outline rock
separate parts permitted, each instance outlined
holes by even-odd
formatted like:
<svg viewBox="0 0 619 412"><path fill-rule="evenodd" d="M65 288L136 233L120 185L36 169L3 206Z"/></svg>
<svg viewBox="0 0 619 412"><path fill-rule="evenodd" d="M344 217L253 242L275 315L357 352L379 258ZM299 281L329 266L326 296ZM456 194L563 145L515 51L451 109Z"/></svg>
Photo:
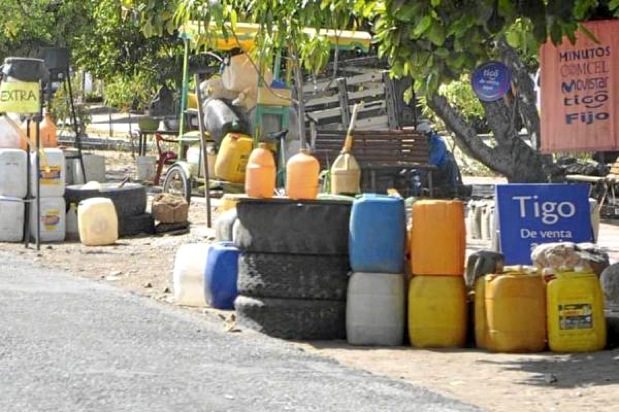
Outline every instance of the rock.
<svg viewBox="0 0 619 412"><path fill-rule="evenodd" d="M169 287L165 287L162 291L162 293L167 294L171 293L171 292Z"/></svg>
<svg viewBox="0 0 619 412"><path fill-rule="evenodd" d="M144 284L143 287L146 288L152 288L153 286L151 282L148 282Z"/></svg>
<svg viewBox="0 0 619 412"><path fill-rule="evenodd" d="M586 261L591 269L599 276L610 264L610 259L608 253L599 246L595 244L591 243L578 243L577 246L582 259Z"/></svg>
<svg viewBox="0 0 619 412"><path fill-rule="evenodd" d="M558 381L557 377L553 374L551 373L548 373L544 374L544 379L545 383L550 384L556 383Z"/></svg>
<svg viewBox="0 0 619 412"><path fill-rule="evenodd" d="M615 308L619 309L619 263L614 263L603 270L600 277L600 281L601 285L604 295L607 308Z"/></svg>
<svg viewBox="0 0 619 412"><path fill-rule="evenodd" d="M152 203L152 214L154 219L160 223L169 224L188 222L188 210L189 206L187 202L184 198L166 193L162 193L155 196Z"/></svg>

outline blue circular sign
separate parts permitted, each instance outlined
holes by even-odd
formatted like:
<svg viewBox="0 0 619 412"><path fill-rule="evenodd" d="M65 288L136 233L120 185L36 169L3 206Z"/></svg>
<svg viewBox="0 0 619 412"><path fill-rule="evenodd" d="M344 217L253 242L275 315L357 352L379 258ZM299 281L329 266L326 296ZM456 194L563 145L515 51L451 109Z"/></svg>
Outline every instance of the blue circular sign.
<svg viewBox="0 0 619 412"><path fill-rule="evenodd" d="M489 102L497 100L503 96L509 90L511 82L511 73L508 67L503 63L496 61L489 61L476 68L472 75L471 80L472 87L474 92L480 100Z"/></svg>

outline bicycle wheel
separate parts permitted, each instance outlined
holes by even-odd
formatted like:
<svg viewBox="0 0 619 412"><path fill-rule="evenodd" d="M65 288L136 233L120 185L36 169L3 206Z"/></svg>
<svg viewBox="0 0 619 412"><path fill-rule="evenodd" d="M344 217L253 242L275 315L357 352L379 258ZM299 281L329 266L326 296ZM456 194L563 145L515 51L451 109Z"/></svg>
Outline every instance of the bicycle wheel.
<svg viewBox="0 0 619 412"><path fill-rule="evenodd" d="M163 192L184 197L190 204L191 194L191 179L180 165L173 165L167 170L163 184Z"/></svg>

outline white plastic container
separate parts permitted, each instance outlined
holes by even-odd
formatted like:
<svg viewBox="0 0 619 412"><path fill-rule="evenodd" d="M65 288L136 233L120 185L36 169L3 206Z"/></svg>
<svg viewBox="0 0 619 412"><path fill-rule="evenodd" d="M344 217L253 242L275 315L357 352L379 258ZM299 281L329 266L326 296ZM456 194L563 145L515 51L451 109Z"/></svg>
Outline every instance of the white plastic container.
<svg viewBox="0 0 619 412"><path fill-rule="evenodd" d="M118 219L115 207L111 199L107 198L98 198L96 197L83 200L79 203L77 212L78 230L81 243L87 246L102 246L112 244L118 240L119 233L118 230Z"/></svg>
<svg viewBox="0 0 619 412"><path fill-rule="evenodd" d="M370 273L357 272L352 275L349 281L347 295L346 320L347 339L350 344L357 345L369 345L392 346L402 345L405 325L405 309L406 284L404 274Z"/></svg>
<svg viewBox="0 0 619 412"><path fill-rule="evenodd" d="M45 158L39 154L33 154L31 158L32 166L31 192L36 196L36 158L39 157L40 197L47 198L62 197L64 193L66 181L66 172L65 157L62 150L53 148L44 148Z"/></svg>
<svg viewBox="0 0 619 412"><path fill-rule="evenodd" d="M87 154L83 154L82 159L84 166L86 178L86 182L91 181L96 181L102 183L106 181L105 174L105 157L101 155ZM85 183L81 165L79 159L71 159L70 164L67 164L67 184L81 184Z"/></svg>
<svg viewBox="0 0 619 412"><path fill-rule="evenodd" d="M206 305L204 277L208 253L211 246L205 243L182 244L177 251L173 271L173 285L175 302L180 305L201 307Z"/></svg>
<svg viewBox="0 0 619 412"><path fill-rule="evenodd" d="M27 195L27 155L24 150L16 149L0 149L0 196L23 198Z"/></svg>
<svg viewBox="0 0 619 412"><path fill-rule="evenodd" d="M36 199L32 200L31 205L30 218L29 220L31 237L34 239L36 235L36 226L37 218L40 219L40 242L57 242L65 240L66 230L66 214L65 201L63 197L49 197L40 199L41 212L39 216L37 209Z"/></svg>
<svg viewBox="0 0 619 412"><path fill-rule="evenodd" d="M19 242L23 240L24 230L25 206L22 199L7 197L0 197L0 241L5 242Z"/></svg>
<svg viewBox="0 0 619 412"><path fill-rule="evenodd" d="M137 180L153 182L155 177L156 171L156 163L157 159L152 156L136 156L136 162L137 172L136 176Z"/></svg>
<svg viewBox="0 0 619 412"><path fill-rule="evenodd" d="M66 214L65 227L66 225L66 233L65 240L79 240L79 235L77 213L77 206L74 202L69 205L69 209Z"/></svg>
<svg viewBox="0 0 619 412"><path fill-rule="evenodd" d="M482 211L481 225L481 229L480 231L482 240L490 240L492 236L492 228L494 209L494 202L488 201Z"/></svg>
<svg viewBox="0 0 619 412"><path fill-rule="evenodd" d="M8 119L4 115L0 115L0 148L6 148L19 149L22 145L20 133L10 124ZM18 114L8 114L16 125L20 125L20 120Z"/></svg>
<svg viewBox="0 0 619 412"><path fill-rule="evenodd" d="M193 173L198 173L203 174L202 170L201 159L201 149L199 144L196 144L189 147L186 154L187 160L190 166ZM213 145L211 144L207 144L208 167L209 175L211 178L215 176L215 165L217 154Z"/></svg>

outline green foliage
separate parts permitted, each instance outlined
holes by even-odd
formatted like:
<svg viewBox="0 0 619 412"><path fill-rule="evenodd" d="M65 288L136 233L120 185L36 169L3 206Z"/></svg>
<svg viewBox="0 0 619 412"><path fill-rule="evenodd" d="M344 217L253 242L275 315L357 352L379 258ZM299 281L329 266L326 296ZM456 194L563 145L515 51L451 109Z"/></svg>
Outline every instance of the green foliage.
<svg viewBox="0 0 619 412"><path fill-rule="evenodd" d="M50 104L50 112L55 121L59 125L69 125L72 118L71 107L71 101L68 93L68 89L65 83L56 90ZM81 103L85 97L84 91L78 74L74 74L71 80L73 100L73 106L81 134L85 134L85 130L92 121L92 117L86 106Z"/></svg>
<svg viewBox="0 0 619 412"><path fill-rule="evenodd" d="M473 91L468 76L462 75L459 79L440 86L438 92L441 95L445 96L450 105L462 114L467 123L473 126L478 133L488 133L489 129L485 119L485 114L483 106ZM426 98L422 96L419 100L423 116L431 120L438 129L445 129L441 119L428 108L426 104Z"/></svg>
<svg viewBox="0 0 619 412"><path fill-rule="evenodd" d="M211 22L215 22L226 36L234 36L237 21L259 23L262 27L257 36L258 47L253 53L263 61L271 61L276 50L283 48L289 56L297 55L307 71L316 72L325 66L328 61L330 49L325 41L315 37L311 37L301 31L303 27L327 28L353 28L360 23L355 17L365 5L362 1L352 0L318 1L303 0L300 5L298 1L262 0L177 0L173 15L165 14L165 20L161 12L154 13L156 0L125 0L124 4L136 10L141 26L149 28L143 32L151 35L163 33L190 20L196 20L202 22L205 28ZM169 2L164 2L166 12L172 11Z"/></svg>
<svg viewBox="0 0 619 412"><path fill-rule="evenodd" d="M132 76L117 76L112 80L104 84L104 98L105 104L123 111L131 110L144 111L148 108L156 92L156 90L148 78L144 73L138 73Z"/></svg>
<svg viewBox="0 0 619 412"><path fill-rule="evenodd" d="M509 44L531 57L537 53L539 45L549 37L554 43L560 43L566 37L573 41L579 22L597 14L605 2L594 0L521 0L517 1L473 0L421 0L415 1L398 0L372 1L377 7L365 15L373 20L380 52L392 62L394 75L409 75L422 80L415 83L418 93L436 93L441 85L457 79L484 61L496 57L495 42L503 36L507 36ZM610 4L611 11L616 11L618 4ZM385 12L376 12L383 3Z"/></svg>
<svg viewBox="0 0 619 412"><path fill-rule="evenodd" d="M66 0L62 2L53 10L48 7L50 0L2 0L0 19L0 60L8 56L32 57L37 56L39 48L49 46L72 47L77 36L84 31L89 31L90 23L88 9L97 0Z"/></svg>
<svg viewBox="0 0 619 412"><path fill-rule="evenodd" d="M156 87L168 82L172 85L180 83L182 56L182 43L176 33L164 33L160 36L147 36L141 21L129 10L122 8L119 0L102 0L96 2L91 11L93 18L93 25L90 33L84 33L81 37L80 47L75 50L77 61L81 67L88 70L97 78L109 81L118 76L130 77L140 73L141 79L147 78L149 82L149 86ZM158 16L154 19L161 19L165 15L165 8L170 2L157 1L159 8L151 10Z"/></svg>
<svg viewBox="0 0 619 412"><path fill-rule="evenodd" d="M182 43L174 30L167 30L159 36L146 36L148 31L130 9L122 8L122 0L63 0L53 10L49 8L50 0L2 0L2 12L0 16L0 59L9 55L20 56L37 56L39 47L54 46L69 47L72 53L72 67L88 70L94 77L113 83L118 76L128 79L137 76L145 91L152 92L164 84L173 88L181 83ZM149 1L145 10L154 13L153 23L157 24L172 17L177 1ZM145 100L136 93L138 104Z"/></svg>

